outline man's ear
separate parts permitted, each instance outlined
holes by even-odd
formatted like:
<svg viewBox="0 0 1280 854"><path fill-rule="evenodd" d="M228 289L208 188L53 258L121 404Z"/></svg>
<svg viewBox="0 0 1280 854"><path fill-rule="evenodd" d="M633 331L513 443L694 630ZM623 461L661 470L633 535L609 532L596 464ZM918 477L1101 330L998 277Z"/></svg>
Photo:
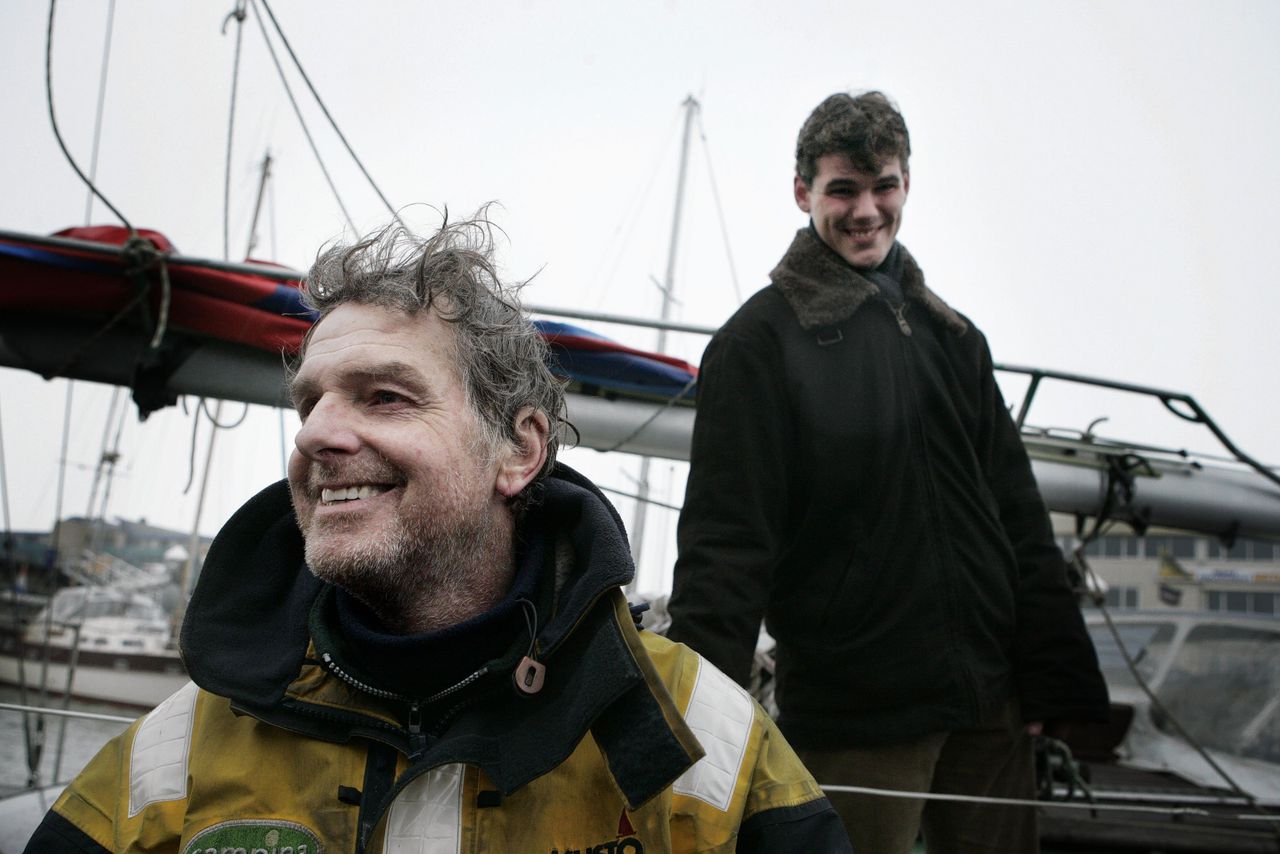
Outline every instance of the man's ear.
<svg viewBox="0 0 1280 854"><path fill-rule="evenodd" d="M798 174L794 178L794 195L796 203L800 210L806 213L810 213L810 188Z"/></svg>
<svg viewBox="0 0 1280 854"><path fill-rule="evenodd" d="M904 195L909 194L910 182L910 171L903 171L903 187Z"/></svg>
<svg viewBox="0 0 1280 854"><path fill-rule="evenodd" d="M550 426L546 414L527 405L517 414L515 428L517 443L509 447L500 460L495 483L495 490L508 499L515 497L535 478L546 460Z"/></svg>

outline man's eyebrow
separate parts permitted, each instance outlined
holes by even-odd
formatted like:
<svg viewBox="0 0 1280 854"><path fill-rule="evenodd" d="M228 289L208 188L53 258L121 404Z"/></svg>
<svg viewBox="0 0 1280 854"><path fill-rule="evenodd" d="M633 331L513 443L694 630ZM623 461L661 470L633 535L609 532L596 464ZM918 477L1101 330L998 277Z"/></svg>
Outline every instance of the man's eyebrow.
<svg viewBox="0 0 1280 854"><path fill-rule="evenodd" d="M403 362L392 361L367 369L354 369L348 374L351 378L367 385L389 384L399 386L415 397L429 397L434 396L433 388L418 368Z"/></svg>
<svg viewBox="0 0 1280 854"><path fill-rule="evenodd" d="M345 385L359 384L364 385L393 384L399 386L415 396L427 397L432 394L431 388L418 369L406 363L394 361L370 367L357 367L345 368L340 371L339 382ZM319 384L309 377L296 377L290 382L288 390L289 397L295 409L302 400L319 395Z"/></svg>
<svg viewBox="0 0 1280 854"><path fill-rule="evenodd" d="M836 177L828 181L825 187L826 191L842 191L851 189L855 190L859 190L863 185L860 180L850 177Z"/></svg>

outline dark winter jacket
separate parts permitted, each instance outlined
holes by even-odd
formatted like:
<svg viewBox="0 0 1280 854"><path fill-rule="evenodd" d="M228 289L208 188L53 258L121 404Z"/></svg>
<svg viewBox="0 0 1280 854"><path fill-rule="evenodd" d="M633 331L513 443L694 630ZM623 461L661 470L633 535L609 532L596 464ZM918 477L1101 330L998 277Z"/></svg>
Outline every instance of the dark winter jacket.
<svg viewBox="0 0 1280 854"><path fill-rule="evenodd" d="M507 852L848 851L840 820L766 714L736 685L685 647L637 629L619 588L633 573L625 536L616 512L589 482L561 465L520 527L521 544L544 541L541 593L534 593L538 628L512 646L546 667L540 690L517 690L514 657L503 654L433 697L401 694L379 683L379 664L346 657L331 587L316 580L303 563L302 543L283 483L260 493L227 524L213 545L183 628L184 657L195 685L188 685L106 747L58 800L27 851L326 851Z"/></svg>
<svg viewBox="0 0 1280 854"><path fill-rule="evenodd" d="M902 304L896 307L807 228L799 232L766 288L754 295L719 331L704 353L688 486L681 518L669 637L687 643L745 685L762 616L777 645L776 669L780 724L794 745L821 749L887 743L973 726L1016 694L1025 720L1090 719L1106 716L1107 694L1022 444L996 385L986 340L976 328L925 287L922 271L903 248Z"/></svg>

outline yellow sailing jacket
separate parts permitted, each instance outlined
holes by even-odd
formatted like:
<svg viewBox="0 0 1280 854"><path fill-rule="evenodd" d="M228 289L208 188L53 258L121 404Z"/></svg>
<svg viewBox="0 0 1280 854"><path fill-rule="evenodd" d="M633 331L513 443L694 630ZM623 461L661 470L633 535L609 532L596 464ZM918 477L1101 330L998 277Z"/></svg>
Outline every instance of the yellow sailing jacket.
<svg viewBox="0 0 1280 854"><path fill-rule="evenodd" d="M740 828L759 816L760 833L772 822L812 823L827 806L821 792L762 710L743 690L689 649L648 633L635 639L682 717L671 720L672 730L688 741L690 753L706 753L672 784L643 804L632 806L619 789L594 738L588 735L560 765L505 798L478 768L457 763L416 770L404 755L394 756L397 795L377 821L365 846L359 845L359 800L371 760L368 745L356 739L341 745L298 736L231 709L228 700L188 685L105 747L53 807L55 811L108 852L146 851L196 854L315 854L320 851L453 852L524 852L531 854L606 854L748 850L739 847Z"/></svg>
<svg viewBox="0 0 1280 854"><path fill-rule="evenodd" d="M211 598L193 597L187 620L225 632L211 649L195 628L183 635L189 671L205 688L190 683L107 745L61 796L30 843L27 852L63 851L204 854L315 854L321 852L612 854L675 852L849 851L843 828L818 787L760 706L730 679L687 647L638 629L612 574L597 585L582 582L612 549L622 563L626 540L593 539L587 567L579 555L573 577L558 580L558 613L538 635L547 681L537 696L519 697L508 674L490 675L466 703L447 699L419 709L347 679L305 631L293 640L299 613L320 599L308 572L273 598L280 610L259 630L260 617L227 630L236 600L248 585L281 583L279 572L264 572L263 555L285 553L250 536L253 554L231 551L245 566ZM287 506L287 495L267 490L245 508L270 518ZM590 521L594 499L578 490L569 518ZM232 572L216 543L204 572ZM566 488L552 482L546 499L554 511ZM273 674L287 665L294 674L271 689ZM243 534L244 519L228 524Z"/></svg>

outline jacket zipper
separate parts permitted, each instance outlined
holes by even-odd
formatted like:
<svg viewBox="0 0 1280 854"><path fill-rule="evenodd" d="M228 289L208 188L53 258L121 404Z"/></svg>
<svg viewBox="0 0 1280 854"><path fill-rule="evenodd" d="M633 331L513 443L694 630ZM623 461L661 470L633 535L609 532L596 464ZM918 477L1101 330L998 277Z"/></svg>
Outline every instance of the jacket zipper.
<svg viewBox="0 0 1280 854"><path fill-rule="evenodd" d="M416 701L410 701L407 719L409 736L409 748L411 757L419 755L426 746L426 737L422 732L422 722L421 705Z"/></svg>
<svg viewBox="0 0 1280 854"><path fill-rule="evenodd" d="M896 306L891 306L891 310L896 320L901 331L904 335L909 337L913 334L912 330L905 317L907 304L904 298L903 302Z"/></svg>
<svg viewBox="0 0 1280 854"><path fill-rule="evenodd" d="M336 662L329 652L322 653L322 659L326 669L345 683L361 691L383 699L389 699L406 702L411 702L407 697L372 686L357 679L344 671Z"/></svg>
<svg viewBox="0 0 1280 854"><path fill-rule="evenodd" d="M324 652L321 658L327 670L342 681L358 690L376 697L408 703L407 724L410 756L417 756L425 749L428 736L423 730L422 709L459 692L489 673L489 667L485 666L453 685L423 700L418 700L370 685L354 677L340 667L329 652Z"/></svg>
<svg viewBox="0 0 1280 854"><path fill-rule="evenodd" d="M931 472L926 434L921 414L913 357L916 353L906 351L908 344L903 341L904 361L911 376L906 384L912 411L912 421L920 456L925 460L922 475L929 500L931 515L940 520L940 506ZM951 639L950 648L959 651L962 646L957 636L962 621L959 615L955 585L949 573L943 573L941 581L946 591L948 610L946 632ZM977 715L978 703L972 668L966 656L960 655L957 663L964 675L964 688L972 713ZM954 555L949 544L940 537L936 525L930 524L930 536L937 551L949 553L954 561ZM905 302L893 311L905 336L911 336L911 330L904 317L906 306Z"/></svg>

